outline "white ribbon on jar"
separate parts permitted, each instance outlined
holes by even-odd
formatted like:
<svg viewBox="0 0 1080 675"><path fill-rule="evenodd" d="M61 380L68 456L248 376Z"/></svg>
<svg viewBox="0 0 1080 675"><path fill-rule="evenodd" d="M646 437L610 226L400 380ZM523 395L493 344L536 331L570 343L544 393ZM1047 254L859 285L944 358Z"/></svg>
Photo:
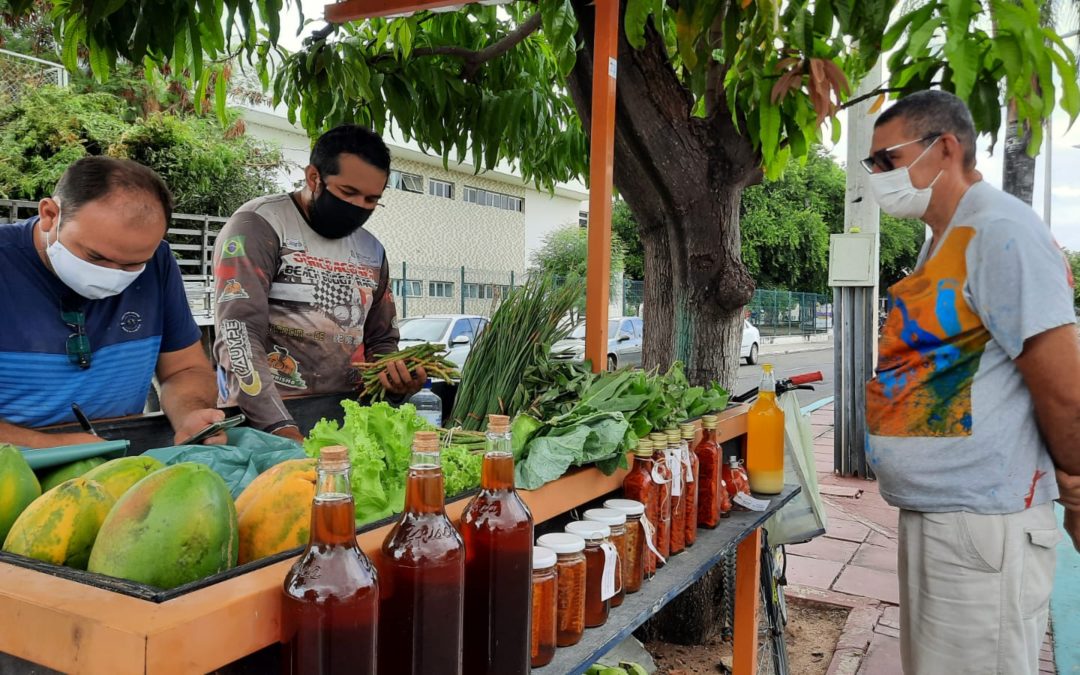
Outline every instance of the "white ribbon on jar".
<svg viewBox="0 0 1080 675"><path fill-rule="evenodd" d="M605 558L603 571L601 581L601 600L605 601L615 596L622 589L616 587L616 570L619 564L619 559L617 550L613 544L609 541L605 540L601 545Z"/></svg>
<svg viewBox="0 0 1080 675"><path fill-rule="evenodd" d="M666 563L666 559L662 556L655 545L656 531L653 525L646 516L642 515L641 521L644 531L646 544L648 548L661 562Z"/></svg>

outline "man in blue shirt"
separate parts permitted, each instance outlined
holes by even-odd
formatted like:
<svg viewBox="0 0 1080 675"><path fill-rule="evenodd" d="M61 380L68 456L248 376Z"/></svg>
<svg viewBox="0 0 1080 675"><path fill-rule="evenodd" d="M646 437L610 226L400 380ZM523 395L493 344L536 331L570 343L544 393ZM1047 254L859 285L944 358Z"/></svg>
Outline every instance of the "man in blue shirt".
<svg viewBox="0 0 1080 675"><path fill-rule="evenodd" d="M0 316L5 318L0 334L0 441L28 447L45 447L95 441L96 437L84 433L46 434L35 428L73 421L72 403L77 403L91 419L141 414L154 373L160 382L162 408L174 428L177 443L224 416L216 407L216 382L185 295L178 267L164 238L172 206L171 194L156 173L132 161L91 156L75 162L64 172L52 196L39 202L39 216L0 227ZM225 440L222 434L209 442Z"/></svg>

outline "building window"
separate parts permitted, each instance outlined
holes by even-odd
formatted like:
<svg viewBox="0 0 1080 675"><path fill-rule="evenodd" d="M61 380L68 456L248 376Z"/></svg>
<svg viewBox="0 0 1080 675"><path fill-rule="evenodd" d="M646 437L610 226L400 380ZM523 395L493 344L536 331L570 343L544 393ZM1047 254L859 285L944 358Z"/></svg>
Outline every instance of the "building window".
<svg viewBox="0 0 1080 675"><path fill-rule="evenodd" d="M454 187L453 183L434 179L429 179L429 194L433 196L450 199L453 199L454 191Z"/></svg>
<svg viewBox="0 0 1080 675"><path fill-rule="evenodd" d="M464 201L485 206L490 206L501 209L522 212L524 199L506 194L505 194L467 186L464 189Z"/></svg>
<svg viewBox="0 0 1080 675"><path fill-rule="evenodd" d="M401 279L393 279L391 287L394 295L398 297L421 297L422 293L422 285L420 280L409 280L403 285Z"/></svg>
<svg viewBox="0 0 1080 675"><path fill-rule="evenodd" d="M390 188L415 193L423 194L423 177L419 175L392 170L389 175L387 186Z"/></svg>
<svg viewBox="0 0 1080 675"><path fill-rule="evenodd" d="M498 298L503 298L509 293L510 285L470 283L466 283L463 287L463 294L466 299L477 299L481 300Z"/></svg>
<svg viewBox="0 0 1080 675"><path fill-rule="evenodd" d="M579 211L579 226L583 228L587 227L589 223L589 211Z"/></svg>
<svg viewBox="0 0 1080 675"><path fill-rule="evenodd" d="M453 282L435 281L431 281L429 284L429 297L438 298L454 298L454 286Z"/></svg>

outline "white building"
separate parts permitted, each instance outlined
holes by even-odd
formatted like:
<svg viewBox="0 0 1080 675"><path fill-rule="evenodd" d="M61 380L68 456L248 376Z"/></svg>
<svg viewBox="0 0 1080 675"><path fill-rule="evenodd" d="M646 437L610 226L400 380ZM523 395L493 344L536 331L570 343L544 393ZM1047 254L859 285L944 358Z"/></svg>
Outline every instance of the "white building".
<svg viewBox="0 0 1080 675"><path fill-rule="evenodd" d="M533 252L540 248L545 234L568 224L579 224L589 196L583 184L560 184L553 195L537 190L506 166L477 175L473 164L465 163L444 169L442 158L424 154L416 144L386 138L392 157L390 184L378 209L365 227L378 237L387 250L400 315L460 312L490 314L493 299L524 277ZM283 190L293 189L301 182L311 149L307 133L274 111L243 108L247 134L280 146L289 165L278 178Z"/></svg>

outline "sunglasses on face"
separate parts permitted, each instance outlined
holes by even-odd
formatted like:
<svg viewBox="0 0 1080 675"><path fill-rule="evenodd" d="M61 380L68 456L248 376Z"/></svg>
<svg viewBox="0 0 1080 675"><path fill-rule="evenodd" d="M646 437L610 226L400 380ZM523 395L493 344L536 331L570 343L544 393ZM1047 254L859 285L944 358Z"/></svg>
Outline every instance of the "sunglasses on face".
<svg viewBox="0 0 1080 675"><path fill-rule="evenodd" d="M923 137L902 143L879 150L859 162L868 173L873 173L875 168L879 169L883 172L891 171L897 168L889 155L896 150L917 143L925 143L935 140L941 136L943 132L934 132Z"/></svg>
<svg viewBox="0 0 1080 675"><path fill-rule="evenodd" d="M66 340L66 351L70 362L82 369L88 369L91 364L91 350L89 340L85 328L85 314L81 311L66 311L61 313L64 323L73 331Z"/></svg>

